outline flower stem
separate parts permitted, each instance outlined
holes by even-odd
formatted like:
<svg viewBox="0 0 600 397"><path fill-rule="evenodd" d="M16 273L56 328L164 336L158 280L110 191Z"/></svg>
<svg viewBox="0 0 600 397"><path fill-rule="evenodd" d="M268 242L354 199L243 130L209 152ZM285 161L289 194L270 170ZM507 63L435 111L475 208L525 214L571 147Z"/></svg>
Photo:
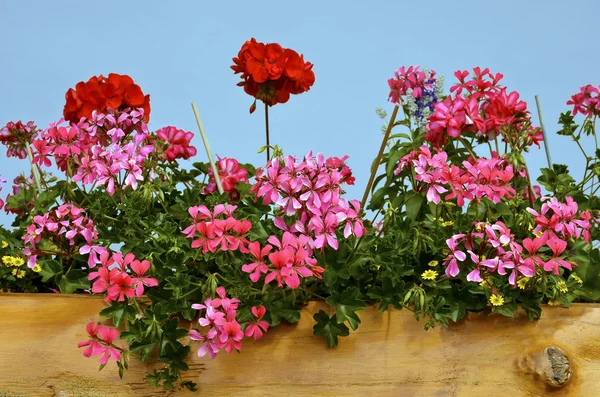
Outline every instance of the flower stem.
<svg viewBox="0 0 600 397"><path fill-rule="evenodd" d="M548 165L549 169L553 169L552 164L549 148L546 131L544 124L541 106L540 102L539 97L538 95L535 95L535 99L538 112L538 115L540 123L540 127L542 131L543 138L545 151Z"/></svg>
<svg viewBox="0 0 600 397"><path fill-rule="evenodd" d="M394 109L391 117L385 134L378 154L374 163L371 170L371 174L365 190L361 204L361 209L364 210L367 200L379 166L382 157L388 140L396 118L399 109L399 105L395 105Z"/></svg>
<svg viewBox="0 0 600 397"><path fill-rule="evenodd" d="M39 171L36 164L34 164L33 155L29 142L25 142L26 147L31 164L32 170L33 175L35 180L38 192L38 194L41 193L41 188Z"/></svg>
<svg viewBox="0 0 600 397"><path fill-rule="evenodd" d="M265 103L265 116L266 136L266 151L267 163L269 162L270 158L270 141L269 128L268 107L269 107L267 103Z"/></svg>
<svg viewBox="0 0 600 397"><path fill-rule="evenodd" d="M477 160L477 157L470 147L469 143L463 138L461 137L460 136L459 140L470 154L473 158L473 160Z"/></svg>
<svg viewBox="0 0 600 397"><path fill-rule="evenodd" d="M224 191L221 183L221 179L218 170L214 161L210 147L200 119L200 117L195 103L192 103L193 110L197 123L205 148L213 174L219 193L223 195Z"/></svg>

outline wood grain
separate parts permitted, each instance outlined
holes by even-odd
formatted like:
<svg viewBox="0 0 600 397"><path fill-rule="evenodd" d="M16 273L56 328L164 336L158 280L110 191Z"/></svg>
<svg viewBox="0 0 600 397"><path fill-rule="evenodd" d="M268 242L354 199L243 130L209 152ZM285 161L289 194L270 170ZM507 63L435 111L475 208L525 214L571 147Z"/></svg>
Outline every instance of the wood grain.
<svg viewBox="0 0 600 397"><path fill-rule="evenodd" d="M271 330L257 343L245 342L242 353L223 354L214 359L191 357L188 378L198 382L201 396L358 396L369 394L374 397L385 396L600 396L600 305L579 304L570 309L546 307L541 321L529 322L525 317L513 320L495 316L471 315L469 319L447 329L441 327L428 331L406 311L391 311L383 314L371 307L361 313L362 325L349 337L341 339L337 349L328 349L323 339L312 336L312 315L324 306L316 301L303 309L298 325L282 325ZM86 339L85 323L97 319L104 302L99 298L82 296L36 295L16 295L0 295L0 397L17 396L136 396L187 395L192 393L168 393L146 386L142 380L148 366L134 361L122 381L115 366L109 365L99 373L97 360L83 357L76 343ZM548 346L562 349L569 361L571 378L561 389L549 386L544 371L552 370L544 350Z"/></svg>

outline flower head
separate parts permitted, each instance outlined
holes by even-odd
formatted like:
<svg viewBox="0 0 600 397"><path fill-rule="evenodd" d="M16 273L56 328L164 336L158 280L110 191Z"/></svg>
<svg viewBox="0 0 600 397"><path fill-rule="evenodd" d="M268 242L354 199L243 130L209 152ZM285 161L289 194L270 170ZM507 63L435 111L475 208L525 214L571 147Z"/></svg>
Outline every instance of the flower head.
<svg viewBox="0 0 600 397"><path fill-rule="evenodd" d="M504 297L503 299L502 295L494 294L492 295L491 295L489 300L492 305L495 306L502 306L505 302Z"/></svg>
<svg viewBox="0 0 600 397"><path fill-rule="evenodd" d="M421 274L421 278L422 278L425 280L434 280L437 278L438 274L438 272L433 270L426 270Z"/></svg>
<svg viewBox="0 0 600 397"><path fill-rule="evenodd" d="M82 118L91 119L94 111L104 114L107 109L118 110L122 110L126 108L143 108L145 120L149 123L150 117L150 95L144 95L140 87L127 75L123 75L112 73L107 78L102 75L92 77L86 82L79 82L74 89L69 89L65 95L66 103L64 109L64 119L77 124Z"/></svg>
<svg viewBox="0 0 600 397"><path fill-rule="evenodd" d="M308 91L315 81L312 63L304 61L303 55L299 55L296 51L284 48L276 43L263 44L252 38L244 43L237 56L232 59L234 63L231 67L235 74L241 74L242 81L237 85L243 86L246 93L270 106L288 101L291 93L295 95ZM251 114L255 108L255 102L250 109Z"/></svg>

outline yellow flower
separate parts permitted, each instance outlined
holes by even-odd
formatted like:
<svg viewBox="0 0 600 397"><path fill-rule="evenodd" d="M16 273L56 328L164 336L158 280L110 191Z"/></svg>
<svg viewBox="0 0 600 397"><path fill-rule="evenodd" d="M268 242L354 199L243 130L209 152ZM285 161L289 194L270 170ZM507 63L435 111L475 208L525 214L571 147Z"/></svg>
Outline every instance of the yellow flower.
<svg viewBox="0 0 600 397"><path fill-rule="evenodd" d="M446 248L442 250L442 254L444 255L448 255L450 251L448 251L450 250Z"/></svg>
<svg viewBox="0 0 600 397"><path fill-rule="evenodd" d="M12 275L15 276L17 275L18 269L13 269L12 271Z"/></svg>
<svg viewBox="0 0 600 397"><path fill-rule="evenodd" d="M490 298L490 303L494 306L502 306L504 303L504 299L501 295L493 294Z"/></svg>
<svg viewBox="0 0 600 397"><path fill-rule="evenodd" d="M535 237L540 238L543 234L543 232L537 232L539 233L534 233Z"/></svg>
<svg viewBox="0 0 600 397"><path fill-rule="evenodd" d="M561 281L557 283L557 287L558 287L561 293L566 293L568 292L568 288L565 282L563 281Z"/></svg>
<svg viewBox="0 0 600 397"><path fill-rule="evenodd" d="M436 267L439 263L437 260L433 260L429 262L428 265L428 266L432 267Z"/></svg>
<svg viewBox="0 0 600 397"><path fill-rule="evenodd" d="M2 257L2 261L6 266L10 266L12 263L12 257L10 256L4 256Z"/></svg>
<svg viewBox="0 0 600 397"><path fill-rule="evenodd" d="M517 285L520 289L524 290L530 278L531 277L523 277L517 281Z"/></svg>
<svg viewBox="0 0 600 397"><path fill-rule="evenodd" d="M534 228L533 224L529 223L528 228L529 231L533 230Z"/></svg>
<svg viewBox="0 0 600 397"><path fill-rule="evenodd" d="M42 268L41 267L37 262L32 270L37 273L41 272Z"/></svg>
<svg viewBox="0 0 600 397"><path fill-rule="evenodd" d="M580 277L573 273L572 275L571 273L571 278L581 285L583 284L583 280Z"/></svg>
<svg viewBox="0 0 600 397"><path fill-rule="evenodd" d="M437 278L438 274L439 273L433 270L426 270L426 271L422 273L421 277L425 280L434 280Z"/></svg>
<svg viewBox="0 0 600 397"><path fill-rule="evenodd" d="M22 266L25 262L23 258L17 257L13 257L13 266L18 267Z"/></svg>
<svg viewBox="0 0 600 397"><path fill-rule="evenodd" d="M493 285L490 279L483 279L479 284L480 287L491 287Z"/></svg>
<svg viewBox="0 0 600 397"><path fill-rule="evenodd" d="M18 278L23 278L25 276L26 272L23 270L19 270L16 276ZM17 270L16 268L15 270Z"/></svg>
<svg viewBox="0 0 600 397"><path fill-rule="evenodd" d="M446 221L442 223L442 226L446 227L451 226L455 223L452 221Z"/></svg>
<svg viewBox="0 0 600 397"><path fill-rule="evenodd" d="M1 244L1 248L4 249L7 247L8 247L8 242L4 241L2 241Z"/></svg>

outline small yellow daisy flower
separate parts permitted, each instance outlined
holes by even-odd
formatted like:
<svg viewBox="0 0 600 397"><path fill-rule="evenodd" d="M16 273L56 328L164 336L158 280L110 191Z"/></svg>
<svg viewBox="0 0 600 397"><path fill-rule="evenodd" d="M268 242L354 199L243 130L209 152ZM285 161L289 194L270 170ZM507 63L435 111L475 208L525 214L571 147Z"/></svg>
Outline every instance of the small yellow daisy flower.
<svg viewBox="0 0 600 397"><path fill-rule="evenodd" d="M442 250L442 254L444 255L448 255L450 251L448 250L450 249L445 248Z"/></svg>
<svg viewBox="0 0 600 397"><path fill-rule="evenodd" d="M13 266L18 267L22 266L25 262L23 258L17 257L13 257Z"/></svg>
<svg viewBox="0 0 600 397"><path fill-rule="evenodd" d="M446 227L451 226L455 223L452 221L446 221L442 223L442 226Z"/></svg>
<svg viewBox="0 0 600 397"><path fill-rule="evenodd" d="M535 237L540 238L543 234L543 232L537 232L539 233L534 233Z"/></svg>
<svg viewBox="0 0 600 397"><path fill-rule="evenodd" d="M579 276L575 274L571 274L571 278L581 285L583 284L583 281Z"/></svg>
<svg viewBox="0 0 600 397"><path fill-rule="evenodd" d="M23 270L19 270L16 276L18 278L23 278L25 276L26 272ZM17 270L16 268L15 270Z"/></svg>
<svg viewBox="0 0 600 397"><path fill-rule="evenodd" d="M36 263L32 270L37 273L41 272L42 268L41 267L38 263Z"/></svg>
<svg viewBox="0 0 600 397"><path fill-rule="evenodd" d="M12 264L12 257L10 256L3 256L2 259L2 263L3 261L4 265L9 266Z"/></svg>
<svg viewBox="0 0 600 397"><path fill-rule="evenodd" d="M493 294L490 298L490 303L494 306L502 306L504 303L504 299L501 295Z"/></svg>
<svg viewBox="0 0 600 397"><path fill-rule="evenodd" d="M8 247L8 242L4 241L2 241L1 244L1 248L4 249L7 247Z"/></svg>
<svg viewBox="0 0 600 397"><path fill-rule="evenodd" d="M433 270L426 270L426 271L422 273L421 277L425 280L434 280L437 278L438 274L439 273Z"/></svg>
<svg viewBox="0 0 600 397"><path fill-rule="evenodd" d="M429 262L428 265L428 266L432 267L436 267L439 263L437 260L433 260Z"/></svg>
<svg viewBox="0 0 600 397"><path fill-rule="evenodd" d="M561 293L566 293L568 292L568 288L565 282L563 281L561 281L557 283L557 287L558 287Z"/></svg>
<svg viewBox="0 0 600 397"><path fill-rule="evenodd" d="M517 285L520 289L524 290L530 278L531 277L523 277L517 281Z"/></svg>

